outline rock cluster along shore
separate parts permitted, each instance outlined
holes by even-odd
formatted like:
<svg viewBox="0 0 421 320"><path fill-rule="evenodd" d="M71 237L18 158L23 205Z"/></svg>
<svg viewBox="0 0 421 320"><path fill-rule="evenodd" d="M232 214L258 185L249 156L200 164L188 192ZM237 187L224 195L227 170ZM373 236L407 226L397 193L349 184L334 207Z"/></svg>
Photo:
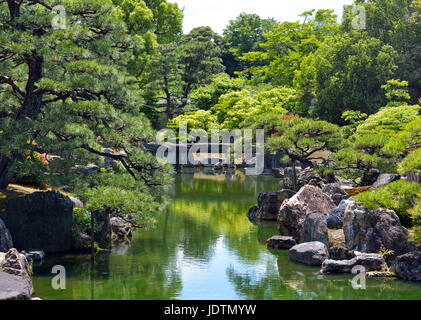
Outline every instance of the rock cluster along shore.
<svg viewBox="0 0 421 320"><path fill-rule="evenodd" d="M40 191L9 199L7 207L0 220L0 300L9 299L31 299L33 290L27 261L42 261L46 254L72 252L91 252L91 236L84 231L82 227L74 223L74 207L83 207L83 203L77 199L69 197L57 191ZM94 234L95 248L109 248L114 241L128 241L132 235L132 229L135 224L134 218L130 217L126 220L118 216L113 216L105 212L95 212L94 216L97 228Z"/></svg>
<svg viewBox="0 0 421 320"><path fill-rule="evenodd" d="M395 276L401 279L413 281L421 281L421 253L417 251L416 246L410 239L408 230L401 225L399 218L394 211L382 208L376 209L365 209L362 204L355 202L331 175L328 180L319 175L311 176L309 170L299 170L299 177L300 189L296 194L290 190L283 190L276 192L264 192L259 195L258 206L253 207L248 214L249 219L253 222L265 220L277 221L279 234L268 239L267 244L268 248L274 250L289 250L290 260L299 263L321 267L321 272L326 274L343 273L350 273L355 266L364 266L370 277L386 277ZM372 178L373 189L387 184L397 180L400 176L392 174L382 174Z"/></svg>
<svg viewBox="0 0 421 320"><path fill-rule="evenodd" d="M33 288L31 278L28 271L28 263L24 255L20 254L16 249L12 248L6 254L0 255L0 300L31 300L33 293Z"/></svg>

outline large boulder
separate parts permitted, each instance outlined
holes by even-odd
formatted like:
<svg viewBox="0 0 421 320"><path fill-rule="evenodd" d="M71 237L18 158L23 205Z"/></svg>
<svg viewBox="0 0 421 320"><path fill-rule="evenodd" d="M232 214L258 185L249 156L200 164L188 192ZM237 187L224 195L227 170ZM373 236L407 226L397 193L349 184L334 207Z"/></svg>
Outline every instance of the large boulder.
<svg viewBox="0 0 421 320"><path fill-rule="evenodd" d="M33 293L33 288L31 283L27 281L28 280L19 276L13 275L0 271L0 300L30 300Z"/></svg>
<svg viewBox="0 0 421 320"><path fill-rule="evenodd" d="M18 276L30 278L28 271L28 262L25 256L21 254L14 248L12 248L5 254L0 263L0 267L4 272Z"/></svg>
<svg viewBox="0 0 421 320"><path fill-rule="evenodd" d="M331 183L325 185L322 190L325 193L329 195L335 204L335 205L339 205L341 201L347 198L348 198L348 196L344 189L342 189L341 185L338 183Z"/></svg>
<svg viewBox="0 0 421 320"><path fill-rule="evenodd" d="M11 248L5 255L0 263L0 300L26 300L30 299L33 293L32 281L28 272L28 263L25 257L18 252L15 248Z"/></svg>
<svg viewBox="0 0 421 320"><path fill-rule="evenodd" d="M329 249L329 242L328 229L326 219L326 215L322 213L318 212L312 212L307 215L303 225L302 233L300 236L300 242L306 242L319 241L325 244Z"/></svg>
<svg viewBox="0 0 421 320"><path fill-rule="evenodd" d="M288 189L284 189L277 192L261 192L258 197L258 207L259 209L257 213L257 220L263 220L276 221L278 216L279 210L282 204L285 200L290 198L296 194L293 191Z"/></svg>
<svg viewBox="0 0 421 320"><path fill-rule="evenodd" d="M112 231L115 236L116 239L125 240L123 239L128 239L132 237L132 228L130 224L123 219L119 217L113 217L110 219L110 223Z"/></svg>
<svg viewBox="0 0 421 320"><path fill-rule="evenodd" d="M318 212L326 215L336 207L335 205L329 196L322 192L320 188L310 185L306 185L295 195L291 198L283 202L280 208L278 218L278 230L281 235L289 236L293 236L296 241L300 243L300 238L305 220L308 214L312 212Z"/></svg>
<svg viewBox="0 0 421 320"><path fill-rule="evenodd" d="M395 174L385 173L379 175L376 181L372 186L373 189L381 187L391 183L400 179L402 177L398 174Z"/></svg>
<svg viewBox="0 0 421 320"><path fill-rule="evenodd" d="M296 242L292 237L282 236L277 235L272 237L267 240L267 247L270 249L279 250L283 250L287 249L288 250L297 244L296 243Z"/></svg>
<svg viewBox="0 0 421 320"><path fill-rule="evenodd" d="M312 242L302 243L292 247L289 251L289 256L291 261L297 262L308 265L315 266L321 266L324 260L328 259L328 251L326 245L317 241Z"/></svg>
<svg viewBox="0 0 421 320"><path fill-rule="evenodd" d="M1 218L0 220L0 252L5 252L12 248L13 247L13 243L11 235L9 231L6 227Z"/></svg>
<svg viewBox="0 0 421 320"><path fill-rule="evenodd" d="M392 266L392 270L396 275L398 277L405 280L414 281L421 281L421 252L414 251L409 253L402 255L396 258Z"/></svg>
<svg viewBox="0 0 421 320"><path fill-rule="evenodd" d="M362 266L368 271L376 271L380 270L386 266L386 262L382 256L378 254L357 253L353 259L347 260L335 260L327 259L323 262L321 272L326 274L333 273L339 274L340 273L351 273L354 266Z"/></svg>
<svg viewBox="0 0 421 320"><path fill-rule="evenodd" d="M30 248L38 248L48 253L65 252L71 248L72 244L73 218L73 209L74 205L70 198L57 191L48 191L46 192L37 192L20 197L14 198L9 200L5 218L5 222L11 233L15 247L19 250Z"/></svg>
<svg viewBox="0 0 421 320"><path fill-rule="evenodd" d="M351 203L347 208L345 212L343 226L347 248L350 249L368 253L378 253L383 250L391 250L394 252L386 257L389 262L393 261L396 257L414 250L415 247L413 243L409 241L409 234L407 229L402 226L398 217L394 211L381 208L377 209L369 209L363 208L361 204L357 203Z"/></svg>
<svg viewBox="0 0 421 320"><path fill-rule="evenodd" d="M329 229L341 229L343 226L343 220L346 208L351 203L353 203L353 200L351 198L346 200L342 200L337 207L330 212L327 216L326 221L327 219L327 225Z"/></svg>

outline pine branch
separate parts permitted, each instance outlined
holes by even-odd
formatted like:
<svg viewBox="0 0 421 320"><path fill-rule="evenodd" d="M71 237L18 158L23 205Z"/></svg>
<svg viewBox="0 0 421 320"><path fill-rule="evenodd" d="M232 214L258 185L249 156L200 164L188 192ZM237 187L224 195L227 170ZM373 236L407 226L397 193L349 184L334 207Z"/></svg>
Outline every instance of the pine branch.
<svg viewBox="0 0 421 320"><path fill-rule="evenodd" d="M25 92L18 87L10 77L6 76L0 76L0 84L8 84L12 87L13 91L17 93L23 97L25 97Z"/></svg>

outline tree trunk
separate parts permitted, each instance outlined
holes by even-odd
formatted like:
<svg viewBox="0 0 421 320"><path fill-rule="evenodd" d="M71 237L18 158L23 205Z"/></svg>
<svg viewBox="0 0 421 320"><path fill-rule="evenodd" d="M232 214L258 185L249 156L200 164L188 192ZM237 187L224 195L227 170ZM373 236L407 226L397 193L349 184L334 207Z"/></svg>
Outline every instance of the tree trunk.
<svg viewBox="0 0 421 320"><path fill-rule="evenodd" d="M26 54L25 58L28 69L28 77L25 90L25 95L23 103L15 115L15 121L31 121L36 119L40 113L42 102L42 93L37 91L37 83L43 78L43 58L35 50L30 53ZM21 157L16 151L11 157L8 157L0 155L0 189L6 189L15 172L11 170L15 161ZM12 23L20 17L20 6L22 2L19 3L13 0L7 0ZM15 26L19 31L23 31L26 29L16 21Z"/></svg>

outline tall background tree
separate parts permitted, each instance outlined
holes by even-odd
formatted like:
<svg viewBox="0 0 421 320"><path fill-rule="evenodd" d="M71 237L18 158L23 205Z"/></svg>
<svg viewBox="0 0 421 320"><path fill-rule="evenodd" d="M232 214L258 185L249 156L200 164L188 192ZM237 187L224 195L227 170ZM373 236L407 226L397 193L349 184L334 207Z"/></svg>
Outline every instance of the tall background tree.
<svg viewBox="0 0 421 320"><path fill-rule="evenodd" d="M251 14L241 13L235 20L231 20L228 25L223 31L225 47L223 51L223 56L224 64L226 67L226 73L233 77L237 71L243 71L252 66L252 64L244 60L240 59L243 55L249 52L264 51L260 46L266 40L265 33L272 32L275 27L278 23L275 19L271 18L267 19L262 19L258 14Z"/></svg>

